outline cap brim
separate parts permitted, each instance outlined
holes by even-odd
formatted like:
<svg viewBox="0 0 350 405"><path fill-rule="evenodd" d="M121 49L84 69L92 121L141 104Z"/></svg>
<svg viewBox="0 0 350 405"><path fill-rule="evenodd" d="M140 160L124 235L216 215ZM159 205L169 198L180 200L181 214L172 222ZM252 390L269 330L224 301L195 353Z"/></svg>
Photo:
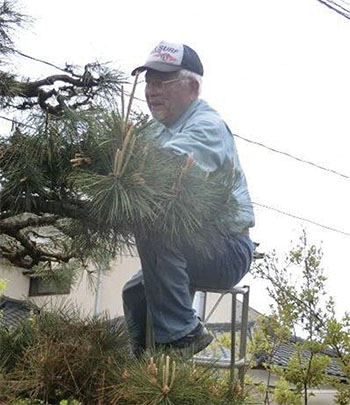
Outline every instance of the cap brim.
<svg viewBox="0 0 350 405"><path fill-rule="evenodd" d="M162 72L173 72L181 70L181 66L175 66L177 65L163 63L157 62L150 62L142 66L136 68L132 71L131 75L133 76L138 72L142 72L148 69L150 69Z"/></svg>

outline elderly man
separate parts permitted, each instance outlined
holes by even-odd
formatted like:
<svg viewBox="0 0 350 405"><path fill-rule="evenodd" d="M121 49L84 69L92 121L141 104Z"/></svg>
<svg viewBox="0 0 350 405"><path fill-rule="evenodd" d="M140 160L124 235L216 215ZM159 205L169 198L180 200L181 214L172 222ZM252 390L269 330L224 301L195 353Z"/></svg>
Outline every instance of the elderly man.
<svg viewBox="0 0 350 405"><path fill-rule="evenodd" d="M146 307L150 310L156 345L160 347L176 349L185 356L201 351L211 342L212 337L195 313L192 306L194 292L202 287L221 288L229 288L238 283L249 269L253 253L254 245L249 236L249 228L254 226L254 216L245 178L238 157L232 133L216 111L204 101L199 99L203 67L197 53L187 45L162 42L154 48L145 64L135 69L132 74L145 71L146 84L145 93L148 106L155 120L161 124L161 130L157 140L163 148L182 158L192 155L197 165L205 171L214 171L234 166L237 179L234 195L241 208L238 218L222 218L232 223L232 233L218 240L208 241L213 255L202 257L183 242L174 246L167 240L155 240L150 234L149 239L136 240L142 268L125 286L123 292L124 309L126 320L132 331L135 355L139 355L145 349Z"/></svg>

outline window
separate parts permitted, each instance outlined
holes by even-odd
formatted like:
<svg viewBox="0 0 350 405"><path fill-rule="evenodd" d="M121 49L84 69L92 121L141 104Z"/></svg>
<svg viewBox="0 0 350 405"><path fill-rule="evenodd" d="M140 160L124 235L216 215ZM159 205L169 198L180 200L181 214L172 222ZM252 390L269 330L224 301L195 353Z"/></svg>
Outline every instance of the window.
<svg viewBox="0 0 350 405"><path fill-rule="evenodd" d="M52 279L45 279L38 277L31 277L30 279L29 292L29 296L55 295L64 294L70 294L70 283L59 281Z"/></svg>

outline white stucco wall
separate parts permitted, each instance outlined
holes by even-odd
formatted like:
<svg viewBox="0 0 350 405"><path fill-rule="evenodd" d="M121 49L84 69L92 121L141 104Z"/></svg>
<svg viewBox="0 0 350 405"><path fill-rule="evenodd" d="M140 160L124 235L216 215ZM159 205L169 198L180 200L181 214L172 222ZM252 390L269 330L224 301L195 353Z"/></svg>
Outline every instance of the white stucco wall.
<svg viewBox="0 0 350 405"><path fill-rule="evenodd" d="M113 261L108 271L102 273L101 281L100 296L98 307L99 313L106 312L112 317L118 316L123 314L122 298L122 289L124 285L140 268L140 262L138 256L124 255ZM57 295L34 297L30 297L31 301L40 306L44 305L48 308L55 307L65 304L65 305L78 307L81 312L85 314L94 314L96 291L96 273L93 278L94 284L84 270L74 285L69 295ZM7 279L7 287L3 294L16 299L27 299L29 290L29 277L23 275L23 270L0 264L0 278ZM230 322L231 316L231 296L227 295L223 299L218 307L210 318L210 322ZM207 316L218 298L218 294L208 294L207 303ZM241 299L240 295L237 299Z"/></svg>
<svg viewBox="0 0 350 405"><path fill-rule="evenodd" d="M138 257L124 256L112 262L110 270L102 273L99 306L99 312L108 312L111 317L122 315L123 311L121 294L124 283L140 268ZM70 295L49 295L34 297L29 297L30 301L40 306L46 306L46 308L56 307L62 305L75 306L84 314L94 314L96 291L96 275L89 277L86 271L82 271L73 287L72 286ZM4 295L13 298L23 300L28 299L30 277L23 275L23 269L15 268L0 262L0 279L6 280L6 288L3 292Z"/></svg>
<svg viewBox="0 0 350 405"><path fill-rule="evenodd" d="M0 260L0 279L4 279L6 283L6 287L2 294L9 297L20 300L26 299L28 297L29 287L29 278L23 275L21 269L14 268L13 266L9 266L6 262Z"/></svg>
<svg viewBox="0 0 350 405"><path fill-rule="evenodd" d="M112 318L119 315L123 315L122 296L122 290L124 285L141 267L139 258L136 256L123 256L114 261L109 272L103 275L101 292L100 311L107 311Z"/></svg>

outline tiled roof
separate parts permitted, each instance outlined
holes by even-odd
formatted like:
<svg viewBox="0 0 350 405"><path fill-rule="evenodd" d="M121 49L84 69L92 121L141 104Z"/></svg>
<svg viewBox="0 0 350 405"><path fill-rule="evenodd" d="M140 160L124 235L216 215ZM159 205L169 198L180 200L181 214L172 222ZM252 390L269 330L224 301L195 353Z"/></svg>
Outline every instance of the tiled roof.
<svg viewBox="0 0 350 405"><path fill-rule="evenodd" d="M231 351L227 348L219 344L219 345L213 344L196 356L198 360L210 363L217 362L229 368L230 362ZM285 367L290 359L296 351L295 346L295 341L291 341L281 345L276 352L272 360L272 365L275 365ZM326 374L337 377L342 380L346 381L346 376L342 371L336 359L335 353L330 349L325 349L324 354L328 355L331 359L330 363L326 370ZM210 329L215 336L216 339L219 338L221 334L230 330L230 324L214 324L212 325L208 324L208 329ZM257 364L256 368L264 368L263 363L268 360L264 354L257 355L256 353L255 358ZM251 336L251 331L252 323L248 323L248 341ZM311 354L306 350L304 354L306 358ZM298 338L297 340L301 342L303 341Z"/></svg>
<svg viewBox="0 0 350 405"><path fill-rule="evenodd" d="M0 319L0 326L12 327L16 327L20 325L24 319L28 316L30 310L27 304L23 301L18 300L2 296L0 299L0 310L1 314Z"/></svg>
<svg viewBox="0 0 350 405"><path fill-rule="evenodd" d="M288 361L296 352L295 344L292 341L287 343L281 344L273 358L273 364L278 365L282 367L286 366ZM346 378L345 374L342 372L340 367L336 360L335 356L331 350L327 350L322 354L324 354L330 357L330 363L326 370L326 373L340 378ZM310 355L310 352L306 350L303 354L307 359Z"/></svg>

